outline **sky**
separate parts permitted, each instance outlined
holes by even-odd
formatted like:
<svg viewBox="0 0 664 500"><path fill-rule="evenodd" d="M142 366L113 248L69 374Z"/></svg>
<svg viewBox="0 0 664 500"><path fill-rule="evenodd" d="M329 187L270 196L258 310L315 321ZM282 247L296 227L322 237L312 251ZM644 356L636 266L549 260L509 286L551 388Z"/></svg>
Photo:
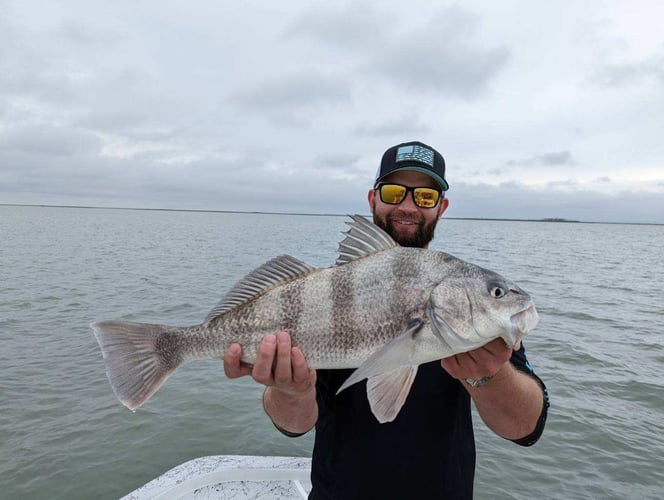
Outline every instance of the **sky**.
<svg viewBox="0 0 664 500"><path fill-rule="evenodd" d="M664 223L664 1L437 1L245 1L0 0L0 203L341 214L368 213L367 194L384 150L396 144L417 139L435 148L446 158L450 205L445 216L491 218L560 218L599 222Z"/></svg>

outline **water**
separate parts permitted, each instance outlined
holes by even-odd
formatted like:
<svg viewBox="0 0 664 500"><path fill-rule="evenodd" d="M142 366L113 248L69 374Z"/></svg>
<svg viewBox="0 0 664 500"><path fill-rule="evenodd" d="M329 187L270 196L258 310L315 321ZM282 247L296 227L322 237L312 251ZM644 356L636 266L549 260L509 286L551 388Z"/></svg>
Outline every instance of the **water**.
<svg viewBox="0 0 664 500"><path fill-rule="evenodd" d="M118 498L172 467L194 457L219 454L310 455L313 435L291 440L278 434L261 411L261 388L249 380L226 380L219 360L197 362L180 369L145 407L132 414L115 399L105 376L100 353L88 324L95 319L120 319L180 325L199 323L238 278L273 256L288 253L317 266L332 266L345 218L329 217L22 207L0 207L0 496L4 498ZM552 405L547 427L539 444L523 449L495 436L476 419L478 458L475 498L639 498L662 498L664 491L664 341L664 227L658 226L442 220L434 246L512 277L534 296L543 321L525 342L530 360L550 389Z"/></svg>

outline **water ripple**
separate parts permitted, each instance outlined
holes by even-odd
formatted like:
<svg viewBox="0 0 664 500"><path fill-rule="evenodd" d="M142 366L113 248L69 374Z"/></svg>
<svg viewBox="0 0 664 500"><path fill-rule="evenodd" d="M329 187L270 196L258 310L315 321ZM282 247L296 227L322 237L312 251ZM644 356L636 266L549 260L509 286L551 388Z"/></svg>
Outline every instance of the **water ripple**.
<svg viewBox="0 0 664 500"><path fill-rule="evenodd" d="M5 498L117 498L183 461L203 455L228 454L310 455L313 435L293 440L279 435L261 411L261 388L250 380L226 380L219 360L192 363L177 371L155 398L133 414L118 403L106 379L102 358L88 324L97 319L121 319L181 325L200 322L225 293L244 274L277 254L287 253L322 267L332 264L345 218L163 212L0 207L0 232L3 236L3 278L0 284L0 456L0 474ZM520 448L491 434L475 416L478 456L475 498L660 499L664 482L664 389L661 379L664 363L663 259L661 227L444 220L433 247L485 265L517 281L533 295L543 321L524 342L532 365L548 385L553 405L542 440L533 448ZM635 260L635 244L644 249Z"/></svg>

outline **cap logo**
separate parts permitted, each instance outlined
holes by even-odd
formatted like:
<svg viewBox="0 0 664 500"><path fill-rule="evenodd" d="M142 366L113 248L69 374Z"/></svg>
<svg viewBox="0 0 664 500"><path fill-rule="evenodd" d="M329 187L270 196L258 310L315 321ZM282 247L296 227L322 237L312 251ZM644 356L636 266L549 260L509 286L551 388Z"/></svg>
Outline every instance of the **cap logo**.
<svg viewBox="0 0 664 500"><path fill-rule="evenodd" d="M406 146L402 146L397 149L396 162L407 161L417 161L428 165L433 168L434 162L434 152L428 148L417 145L410 145Z"/></svg>

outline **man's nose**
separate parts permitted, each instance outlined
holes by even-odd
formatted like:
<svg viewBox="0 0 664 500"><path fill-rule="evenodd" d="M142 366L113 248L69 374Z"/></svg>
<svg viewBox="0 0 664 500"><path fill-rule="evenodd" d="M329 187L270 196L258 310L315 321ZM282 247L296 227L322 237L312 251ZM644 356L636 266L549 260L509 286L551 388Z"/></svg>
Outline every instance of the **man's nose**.
<svg viewBox="0 0 664 500"><path fill-rule="evenodd" d="M401 210L413 212L418 210L418 208L414 201L413 197L412 192L407 192L406 196L399 206Z"/></svg>

